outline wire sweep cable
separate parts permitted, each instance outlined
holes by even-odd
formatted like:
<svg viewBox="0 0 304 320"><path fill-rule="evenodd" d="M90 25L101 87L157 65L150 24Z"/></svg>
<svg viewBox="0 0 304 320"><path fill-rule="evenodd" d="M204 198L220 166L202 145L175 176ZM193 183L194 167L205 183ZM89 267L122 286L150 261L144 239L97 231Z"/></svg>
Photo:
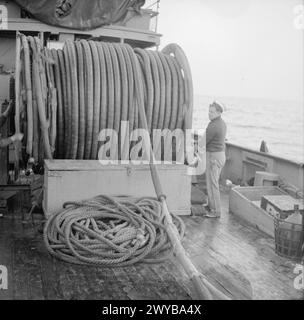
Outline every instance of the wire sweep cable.
<svg viewBox="0 0 304 320"><path fill-rule="evenodd" d="M152 129L183 129L190 128L188 119L192 117L191 103L188 96L192 97L188 79L191 79L190 69L186 72L184 66L187 62L182 50L176 45L172 45L164 52L140 49L133 49L127 44L113 43L82 40L78 41L66 41L63 49L53 49L43 48L39 38L21 35L21 54L20 93L22 104L27 111L27 115L24 119L27 132L24 143L27 147L27 153L37 161L45 158L76 159L98 159L98 151L101 144L98 140L98 135L102 129L114 129L118 134L119 153L115 155L117 159L128 159L127 136L126 132L121 133L121 121L129 121L129 132L142 127L138 114L138 108L135 87L136 72L131 60L135 57L141 67L147 119L151 139L153 139ZM159 142L156 148L160 148Z"/></svg>

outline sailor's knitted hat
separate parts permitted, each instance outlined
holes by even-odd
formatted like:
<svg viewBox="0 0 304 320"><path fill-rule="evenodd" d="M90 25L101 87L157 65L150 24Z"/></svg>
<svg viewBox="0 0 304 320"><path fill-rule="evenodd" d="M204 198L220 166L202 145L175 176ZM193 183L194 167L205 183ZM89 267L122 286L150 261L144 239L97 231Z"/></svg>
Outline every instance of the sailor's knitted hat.
<svg viewBox="0 0 304 320"><path fill-rule="evenodd" d="M215 107L215 108L218 112L223 113L224 109L225 111L226 109L225 105L217 100L214 100L212 104L211 103L210 108L211 106Z"/></svg>

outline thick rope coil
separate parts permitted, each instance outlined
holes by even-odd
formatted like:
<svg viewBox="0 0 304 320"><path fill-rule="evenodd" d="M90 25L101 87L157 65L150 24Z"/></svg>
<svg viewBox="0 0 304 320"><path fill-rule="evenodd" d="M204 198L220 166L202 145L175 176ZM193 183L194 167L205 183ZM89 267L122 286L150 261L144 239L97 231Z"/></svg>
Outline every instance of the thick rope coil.
<svg viewBox="0 0 304 320"><path fill-rule="evenodd" d="M47 221L44 228L44 241L49 252L54 256L64 261L72 263L94 265L109 267L127 266L138 262L157 263L168 259L173 252L173 248L168 236L164 222L165 218L162 212L160 202L153 198L134 198L122 196L112 197L101 195L91 199L79 202L68 202L64 204L64 209L53 215ZM179 232L180 239L184 238L185 227L182 221L178 216L172 215L173 220Z"/></svg>

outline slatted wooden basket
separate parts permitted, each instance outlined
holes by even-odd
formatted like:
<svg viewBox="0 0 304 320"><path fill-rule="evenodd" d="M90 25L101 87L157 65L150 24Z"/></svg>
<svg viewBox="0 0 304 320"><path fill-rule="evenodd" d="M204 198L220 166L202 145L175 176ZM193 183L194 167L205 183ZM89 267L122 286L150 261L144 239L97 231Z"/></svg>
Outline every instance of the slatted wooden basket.
<svg viewBox="0 0 304 320"><path fill-rule="evenodd" d="M303 257L304 236L304 232L302 224L298 224L289 222L287 222L283 219L276 217L274 221L275 227L275 251L278 255L283 256L292 260L298 261L300 262Z"/></svg>

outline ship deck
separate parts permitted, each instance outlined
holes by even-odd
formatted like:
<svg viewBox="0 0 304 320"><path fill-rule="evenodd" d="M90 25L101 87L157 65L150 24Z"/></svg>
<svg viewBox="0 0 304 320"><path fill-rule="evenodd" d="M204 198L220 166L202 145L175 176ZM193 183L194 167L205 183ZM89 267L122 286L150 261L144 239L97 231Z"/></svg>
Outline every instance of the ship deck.
<svg viewBox="0 0 304 320"><path fill-rule="evenodd" d="M73 265L52 258L45 249L41 233L34 229L30 223L21 224L21 213L16 212L6 215L0 219L0 265L5 265L8 269L8 290L0 290L0 300L27 299L97 299L101 300L120 299L154 299L159 300L164 299L185 300L193 298L190 284L184 272L174 258L162 264L139 264L124 268L101 268ZM224 209L221 219L209 219L199 215L182 217L186 225L186 235L183 244L197 268L203 273L210 282L233 299L303 299L303 293L294 289L293 282L296 275L293 272L295 264L291 261L274 254L274 240L258 230L241 221L228 211L228 192L222 192L222 204ZM200 197L200 190L194 186L193 190L194 198ZM40 216L35 215L37 222Z"/></svg>

